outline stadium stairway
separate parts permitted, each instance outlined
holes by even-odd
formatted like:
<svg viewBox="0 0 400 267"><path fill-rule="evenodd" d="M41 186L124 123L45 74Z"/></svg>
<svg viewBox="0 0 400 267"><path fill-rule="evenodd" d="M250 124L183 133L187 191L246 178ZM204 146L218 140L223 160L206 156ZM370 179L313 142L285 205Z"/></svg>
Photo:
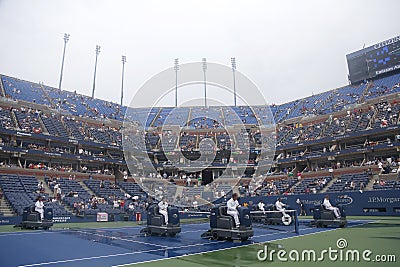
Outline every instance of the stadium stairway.
<svg viewBox="0 0 400 267"><path fill-rule="evenodd" d="M293 190L298 186L299 186L304 178L303 178L299 180L293 185L289 188L288 189L288 190L293 189Z"/></svg>
<svg viewBox="0 0 400 267"><path fill-rule="evenodd" d="M53 190L48 186L47 182L46 182L44 177L37 177L37 176L35 177L39 180L37 181L43 182L44 187L45 191L45 195L46 194L50 196L54 197ZM60 203L60 205L64 207L64 209L68 211L69 212L73 213L73 209L63 203Z"/></svg>
<svg viewBox="0 0 400 267"><path fill-rule="evenodd" d="M371 117L373 117L369 120L368 127L369 128L373 128L374 124L377 120L377 118L380 112L379 111L376 107L373 114Z"/></svg>
<svg viewBox="0 0 400 267"><path fill-rule="evenodd" d="M120 186L117 187L122 191L124 195L128 194L128 193L125 189Z"/></svg>
<svg viewBox="0 0 400 267"><path fill-rule="evenodd" d="M53 104L55 104L53 100L45 89L43 84L40 84L40 86L42 90L43 94L49 101L51 105L56 106Z"/></svg>
<svg viewBox="0 0 400 267"><path fill-rule="evenodd" d="M79 179L77 180L80 185L89 193L90 193L91 196L96 195L84 182L84 180L81 180Z"/></svg>
<svg viewBox="0 0 400 267"><path fill-rule="evenodd" d="M159 117L161 112L162 112L162 109L160 108L157 113L156 116L155 115L152 121L151 120L150 126L153 127L155 122L156 122L158 117Z"/></svg>
<svg viewBox="0 0 400 267"><path fill-rule="evenodd" d="M3 197L0 201L1 202L0 207L0 216L2 213L2 216L14 216L14 213L11 207L5 198ZM4 195L1 189L0 187L0 193Z"/></svg>
<svg viewBox="0 0 400 267"><path fill-rule="evenodd" d="M45 194L47 194L54 197L54 191L48 186L47 182L46 182L44 177L37 177L38 180L44 183ZM74 210L70 207L64 203L60 202L60 206L65 207L63 208L72 214L74 214Z"/></svg>
<svg viewBox="0 0 400 267"><path fill-rule="evenodd" d="M364 103L366 96L372 87L374 87L374 83L372 83L370 82L365 88L359 100L358 99L358 103Z"/></svg>
<svg viewBox="0 0 400 267"><path fill-rule="evenodd" d="M0 96L5 96L5 92L2 81L0 78ZM1 78L1 75L0 77Z"/></svg>
<svg viewBox="0 0 400 267"><path fill-rule="evenodd" d="M331 185L332 185L336 182L337 178L337 176L335 177L328 182L325 186L319 193L325 193Z"/></svg>
<svg viewBox="0 0 400 267"><path fill-rule="evenodd" d="M50 196L54 196L53 192L48 186L46 182L44 177L40 177L36 176L36 177L38 180L39 181L43 183L45 191L45 194L48 194Z"/></svg>
<svg viewBox="0 0 400 267"><path fill-rule="evenodd" d="M45 133L49 134L49 133L40 115L38 118L38 121L41 127L43 133Z"/></svg>
<svg viewBox="0 0 400 267"><path fill-rule="evenodd" d="M18 121L16 116L14 112L12 111L10 111L11 118L13 121L15 126L20 129Z"/></svg>
<svg viewBox="0 0 400 267"><path fill-rule="evenodd" d="M177 196L182 196L183 190L183 186L177 186L176 189L175 196L175 200Z"/></svg>
<svg viewBox="0 0 400 267"><path fill-rule="evenodd" d="M378 174L376 174L372 176L372 180L371 178L365 188L365 190L373 190L373 185L375 180L380 180L380 175Z"/></svg>

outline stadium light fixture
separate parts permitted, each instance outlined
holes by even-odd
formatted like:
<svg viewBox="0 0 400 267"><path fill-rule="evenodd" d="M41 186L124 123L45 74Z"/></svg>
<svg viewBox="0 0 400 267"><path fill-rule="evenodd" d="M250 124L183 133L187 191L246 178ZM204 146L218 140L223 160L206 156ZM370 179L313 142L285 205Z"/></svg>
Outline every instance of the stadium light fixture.
<svg viewBox="0 0 400 267"><path fill-rule="evenodd" d="M123 103L123 95L124 89L123 91L124 87L124 68L126 61L126 56L124 55L122 55L122 60L121 58L122 64L122 71L121 86L121 97L120 104L122 107Z"/></svg>
<svg viewBox="0 0 400 267"><path fill-rule="evenodd" d="M178 107L178 77L179 63L179 59L175 58L174 64L175 76L175 107Z"/></svg>
<svg viewBox="0 0 400 267"><path fill-rule="evenodd" d="M234 98L234 105L236 108L237 104L236 87L236 79L235 75L236 67L236 61L235 57L233 57L231 58L231 62L233 77L233 82Z"/></svg>
<svg viewBox="0 0 400 267"><path fill-rule="evenodd" d="M175 78L175 107L179 106L178 105L178 78L179 64L179 60L177 57L174 61Z"/></svg>
<svg viewBox="0 0 400 267"><path fill-rule="evenodd" d="M58 88L61 90L62 80L63 76L64 62L65 58L66 46L69 40L70 34L64 33L64 44L62 60L61 69L60 73L59 84Z"/></svg>
<svg viewBox="0 0 400 267"><path fill-rule="evenodd" d="M206 79L207 63L206 58L203 58L202 60L203 66L203 70L204 86L204 104L206 108L207 106L207 96Z"/></svg>
<svg viewBox="0 0 400 267"><path fill-rule="evenodd" d="M102 48L98 45L96 45L96 51L95 49L96 55L95 61L94 74L93 83L92 94L92 98L94 98L95 86L96 77L97 65L98 56L100 53L100 48Z"/></svg>

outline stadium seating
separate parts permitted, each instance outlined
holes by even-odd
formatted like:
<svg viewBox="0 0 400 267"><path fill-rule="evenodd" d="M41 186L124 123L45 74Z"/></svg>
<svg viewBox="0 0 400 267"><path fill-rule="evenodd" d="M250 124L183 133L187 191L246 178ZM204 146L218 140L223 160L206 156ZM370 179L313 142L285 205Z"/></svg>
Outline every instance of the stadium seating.
<svg viewBox="0 0 400 267"><path fill-rule="evenodd" d="M224 165L225 159L229 160L248 149L254 152L261 143L257 127L261 123L271 126L273 118L277 124L276 132L277 154L271 175L279 175L289 168L299 170L311 167L304 162L310 159L324 157L323 165L325 169L336 161L346 161L345 149L361 154L351 157L349 161L365 165L367 160L377 163L377 159L366 159L362 153L369 155L373 146L394 149L391 145L398 141L394 131L399 124L400 106L397 95L400 91L400 75L399 73L357 85L350 85L278 105L249 107L245 106L229 107L178 107L130 108L106 101L2 75L1 80L4 90L5 104L0 107L0 124L2 144L12 153L24 152L18 162L9 162L9 166L37 166L43 155L45 163L36 169L55 170L78 168L78 164L67 162L68 168L63 168L61 163L65 156L69 161L88 160L84 164L92 165L83 172L96 172L117 163L124 165L121 128L124 115L128 109L127 120L140 123L144 128L146 149L157 154L157 162L143 162L143 169L151 165L162 167L168 160L162 152L174 152L178 149L189 155L201 151L217 151L223 155L225 149L234 153L216 158L213 164ZM357 190L368 185L370 177L363 173L343 174L330 183L331 177L325 175L298 180L293 178L280 179L259 189L260 195L283 194L301 194L325 191L330 192L341 192ZM97 208L85 212L93 214L98 211L117 213L124 212L112 207L114 199L126 200L125 192L132 196L146 197L137 184L120 182L115 185L106 180L101 188L99 180L86 180L84 182L97 197L106 199L106 203L100 203ZM20 214L24 205L32 203L36 196L37 178L31 177L6 175L0 180L0 184L8 201L16 213ZM76 181L60 177L60 183L64 193L77 191L77 196L65 196L63 204L53 203L56 214L68 214L62 204L73 210L77 202L88 203L93 196ZM185 189L186 201L193 201L198 197L209 200L217 198L212 192L201 187L189 187ZM157 193L171 197L176 194L176 188L164 180L153 183ZM239 168L257 166L256 157L254 153L250 159L239 159L233 163ZM374 190L396 189L400 187L398 182L389 179L386 183L373 185ZM358 139L338 145L334 141L360 132L364 135ZM372 131L387 129L392 131L375 140L366 137ZM228 194L233 190L231 186L219 185L214 190ZM136 136L125 137L126 142L139 142ZM164 124L179 126L171 129L160 129ZM24 157L25 153L36 153L34 159ZM58 157L50 169L50 157ZM3 165L10 161L8 155L1 160ZM228 133L227 127L235 129L234 133ZM251 177L253 173L247 171L244 177ZM383 153L378 156L384 160L387 154ZM247 125L241 130L235 125ZM201 142L207 139L214 142Z"/></svg>
<svg viewBox="0 0 400 267"><path fill-rule="evenodd" d="M137 183L131 182L122 182L120 181L116 184L131 196L133 197L146 198L146 193L144 193L142 189ZM176 189L175 186L174 188Z"/></svg>
<svg viewBox="0 0 400 267"><path fill-rule="evenodd" d="M291 179L286 179L275 181L270 181L265 183L259 192L260 195L265 195L263 196L271 195L275 195L282 194L286 192L289 192L290 188L297 182L297 179L293 178Z"/></svg>
<svg viewBox="0 0 400 267"><path fill-rule="evenodd" d="M0 107L0 127L6 129L12 129L16 127L16 124L11 116L11 114L9 110L4 109Z"/></svg>
<svg viewBox="0 0 400 267"><path fill-rule="evenodd" d="M360 190L362 183L365 187L368 184L369 180L369 178L367 174L363 173L359 173L357 174L344 174L339 177L328 189L327 192L338 192L349 191ZM352 182L354 183L354 187L351 186Z"/></svg>
<svg viewBox="0 0 400 267"><path fill-rule="evenodd" d="M44 114L42 115L41 116L42 122L43 122L46 129L51 135L58 136L66 138L69 138L69 134L67 133L66 129L60 120L60 119L55 116L51 115L52 116L48 116Z"/></svg>
<svg viewBox="0 0 400 267"><path fill-rule="evenodd" d="M386 77L377 79L376 78L373 82L366 95L366 99L370 99L389 94L395 93L400 91L400 74L397 74Z"/></svg>
<svg viewBox="0 0 400 267"><path fill-rule="evenodd" d="M109 181L104 181L104 187L100 187L101 181L95 180L85 180L84 182L96 195L105 199L111 204L114 199L124 199L125 197L124 193L123 193L117 185L113 184Z"/></svg>
<svg viewBox="0 0 400 267"><path fill-rule="evenodd" d="M376 190L385 190L396 189L400 189L400 181L396 180L383 180L381 181L375 181L377 182L373 184L373 189Z"/></svg>
<svg viewBox="0 0 400 267"><path fill-rule="evenodd" d="M314 193L319 193L329 182L332 178L329 176L324 176L326 177L306 178L302 179L300 183L296 186L292 192L293 193L297 194Z"/></svg>
<svg viewBox="0 0 400 267"><path fill-rule="evenodd" d="M42 86L39 84L29 82L6 76L2 76L1 78L5 92L6 96L16 100L21 100L29 102L33 102L38 104L42 104L50 107L50 102L47 97L43 97L43 93Z"/></svg>
<svg viewBox="0 0 400 267"><path fill-rule="evenodd" d="M2 175L0 181L0 186L4 194L5 198L10 204L16 214L21 215L25 207L33 205L39 195L43 196L49 201L49 196L45 194L40 194L37 192L38 188L38 181L35 177L29 176L7 175ZM56 216L71 215L59 202L46 202L45 205L53 207L53 214Z"/></svg>
<svg viewBox="0 0 400 267"><path fill-rule="evenodd" d="M29 109L27 110L21 110L23 111L13 110L13 111L17 119L19 126L19 128L23 131L28 132L41 133L43 129L39 121L40 114L37 112Z"/></svg>
<svg viewBox="0 0 400 267"><path fill-rule="evenodd" d="M75 202L79 202L83 201L86 202L91 197L90 193L85 190L77 181L68 179L69 178L59 178L51 182L52 180L48 178L44 179L49 185L49 186L53 191L55 185L58 183L62 191L65 196L63 200L69 207L73 208Z"/></svg>

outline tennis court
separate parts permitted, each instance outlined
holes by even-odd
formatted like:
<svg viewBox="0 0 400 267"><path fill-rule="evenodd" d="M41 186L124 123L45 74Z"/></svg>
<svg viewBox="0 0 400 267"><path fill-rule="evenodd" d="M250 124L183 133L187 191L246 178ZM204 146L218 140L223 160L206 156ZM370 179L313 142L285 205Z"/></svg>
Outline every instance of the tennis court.
<svg viewBox="0 0 400 267"><path fill-rule="evenodd" d="M191 266L187 264L199 264L194 266L203 266L202 262L207 265L202 259L205 257L209 260L215 260L214 254L218 255L216 261L213 266L236 266L234 265L224 265L224 262L232 262L232 257L239 257L237 266L243 266L240 262L246 258L240 259L240 252L252 251L250 257L253 263L257 262L256 254L252 252L255 248L261 244L294 239L300 240L309 236L319 238L323 233L345 231L358 227L362 227L373 221L367 220L351 220L346 229L326 228L316 228L308 226L306 221L301 221L298 235L291 231L279 231L267 228L254 227L254 237L246 242L219 241L203 239L199 236L210 227L208 222L182 224L182 233L176 237L146 237L139 233L143 226L137 226L101 228L86 228L64 229L60 228L49 231L25 231L1 233L0 238L1 249L0 254L0 265L9 267L18 266L30 267L37 266L80 266L87 267L118 266L125 266L147 262L148 267L158 264L165 266ZM240 251L236 256L229 255L233 251ZM15 253L15 249L19 249L19 253Z"/></svg>

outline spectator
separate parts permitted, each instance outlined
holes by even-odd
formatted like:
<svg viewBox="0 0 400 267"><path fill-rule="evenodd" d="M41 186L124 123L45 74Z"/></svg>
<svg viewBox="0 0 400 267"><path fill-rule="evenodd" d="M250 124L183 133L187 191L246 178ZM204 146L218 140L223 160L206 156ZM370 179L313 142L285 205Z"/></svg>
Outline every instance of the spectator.
<svg viewBox="0 0 400 267"><path fill-rule="evenodd" d="M119 209L119 203L117 199L114 199L113 204L113 208L115 209Z"/></svg>
<svg viewBox="0 0 400 267"><path fill-rule="evenodd" d="M58 190L60 187L59 183L56 183L56 184L53 189L53 194L55 197L58 193Z"/></svg>
<svg viewBox="0 0 400 267"><path fill-rule="evenodd" d="M125 169L123 172L123 178L124 182L127 182L128 180L128 173Z"/></svg>
<svg viewBox="0 0 400 267"><path fill-rule="evenodd" d="M357 189L356 188L356 185L354 181L351 181L350 185L350 189L353 190Z"/></svg>
<svg viewBox="0 0 400 267"><path fill-rule="evenodd" d="M132 201L128 206L128 208L129 212L133 213L135 209L135 207Z"/></svg>
<svg viewBox="0 0 400 267"><path fill-rule="evenodd" d="M334 177L334 171L332 167L330 167L328 171L330 174L333 179Z"/></svg>
<svg viewBox="0 0 400 267"><path fill-rule="evenodd" d="M383 170L383 163L380 161L378 161L378 167L380 171L379 174L382 174Z"/></svg>
<svg viewBox="0 0 400 267"><path fill-rule="evenodd" d="M364 193L363 192L365 188L365 184L362 182L361 181L359 186L360 186L359 192L360 190L360 193Z"/></svg>

